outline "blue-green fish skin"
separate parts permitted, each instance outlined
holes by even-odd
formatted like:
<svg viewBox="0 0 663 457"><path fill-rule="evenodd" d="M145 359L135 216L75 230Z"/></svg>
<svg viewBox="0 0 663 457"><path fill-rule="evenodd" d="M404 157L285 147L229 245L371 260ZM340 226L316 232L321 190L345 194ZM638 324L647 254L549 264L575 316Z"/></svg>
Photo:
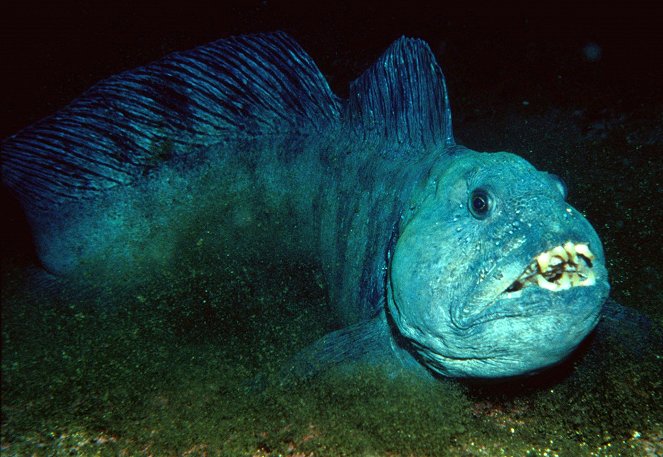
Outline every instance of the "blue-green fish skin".
<svg viewBox="0 0 663 457"><path fill-rule="evenodd" d="M126 278L175 263L182 250L181 236L198 220L205 248L224 257L253 253L297 260L314 259L321 264L330 293L329 301L346 327L312 344L284 367L283 376L305 377L339 364L357 362L383 363L429 376L496 378L533 373L564 360L596 326L609 289L602 244L589 222L565 201L565 191L559 180L511 153L479 153L455 144L444 76L428 46L420 39L400 38L353 84L347 101L335 96L308 54L286 33L235 36L177 54L102 81L62 110L5 140L2 146L2 179L23 204L43 266L57 276L84 276L92 264L96 275ZM278 250L258 246L277 238Z"/></svg>
<svg viewBox="0 0 663 457"><path fill-rule="evenodd" d="M565 358L599 321L601 307L609 292L603 252L598 236L586 219L566 202L564 193L553 176L538 171L521 157L505 152L485 154L467 150L457 151L452 162L432 178L430 189L410 218L402 224L400 236L391 265L388 308L400 332L416 343L416 353L436 374L458 377L506 377L532 372L554 364ZM509 290L541 253L562 249L569 241L577 246L589 246L593 255L591 271L594 278L583 285L561 287L532 272L547 288L532 284L511 292ZM485 190L490 198L489 215L479 219L468 209L475 189ZM423 274L435 270L435 275Z"/></svg>

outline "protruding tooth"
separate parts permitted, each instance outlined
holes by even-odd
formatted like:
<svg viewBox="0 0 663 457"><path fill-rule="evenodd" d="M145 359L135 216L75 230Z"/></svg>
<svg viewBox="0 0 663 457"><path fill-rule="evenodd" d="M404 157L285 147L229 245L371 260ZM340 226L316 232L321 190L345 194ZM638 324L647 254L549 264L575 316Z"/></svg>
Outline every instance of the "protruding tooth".
<svg viewBox="0 0 663 457"><path fill-rule="evenodd" d="M570 278L568 274L564 273L556 282L561 290L565 290L570 288L572 287Z"/></svg>
<svg viewBox="0 0 663 457"><path fill-rule="evenodd" d="M577 244L576 243L575 248L576 253L585 257L590 260L594 260L595 256L594 255L588 247L587 244Z"/></svg>
<svg viewBox="0 0 663 457"><path fill-rule="evenodd" d="M586 273L586 279L585 279L578 285L583 286L591 286L595 284L596 282L595 275L593 271L589 269Z"/></svg>
<svg viewBox="0 0 663 457"><path fill-rule="evenodd" d="M554 267L564 262L564 260L558 256L555 256L550 259L550 265Z"/></svg>
<svg viewBox="0 0 663 457"><path fill-rule="evenodd" d="M559 286L546 280L543 276L540 275L536 277L538 286L545 289L552 291L557 291L561 288Z"/></svg>
<svg viewBox="0 0 663 457"><path fill-rule="evenodd" d="M537 256L536 260L539 266L540 271L543 272L547 270L550 262L550 256L547 251Z"/></svg>
<svg viewBox="0 0 663 457"><path fill-rule="evenodd" d="M575 251L575 246L571 241L567 241L563 246L569 257L571 261L575 264L577 264L578 259L577 258L576 249Z"/></svg>
<svg viewBox="0 0 663 457"><path fill-rule="evenodd" d="M568 261L568 255L565 249L561 246L557 246L550 251L549 251L552 256L557 256L563 259L564 262Z"/></svg>
<svg viewBox="0 0 663 457"><path fill-rule="evenodd" d="M575 246L571 241L567 241L563 246L563 247L567 253L571 255L575 254Z"/></svg>
<svg viewBox="0 0 663 457"><path fill-rule="evenodd" d="M538 271L537 269L537 265L536 261L534 261L527 267L521 276L522 277L526 277L530 275L536 271Z"/></svg>

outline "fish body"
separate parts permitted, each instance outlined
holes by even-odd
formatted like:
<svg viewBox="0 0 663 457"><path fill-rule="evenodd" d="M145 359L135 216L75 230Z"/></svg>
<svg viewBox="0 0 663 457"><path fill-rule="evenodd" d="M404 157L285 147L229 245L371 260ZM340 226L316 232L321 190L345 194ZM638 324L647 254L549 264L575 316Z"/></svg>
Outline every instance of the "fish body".
<svg viewBox="0 0 663 457"><path fill-rule="evenodd" d="M494 378L532 373L562 361L596 325L609 288L601 242L588 221L567 203L562 182L511 153L478 153L455 143L444 76L428 46L421 40L402 38L391 45L372 67L352 83L347 101L336 97L309 56L285 33L238 36L218 41L112 77L96 85L63 110L7 139L2 146L3 181L20 199L32 227L40 259L47 270L61 276L82 275L94 264L96 275L134 277L177 261L182 252L201 242L222 261L230 257L252 255L258 258L314 259L321 265L329 290L329 300L345 327L312 344L289 363L283 375L307 376L331 366L357 360L392 363L427 376Z"/></svg>

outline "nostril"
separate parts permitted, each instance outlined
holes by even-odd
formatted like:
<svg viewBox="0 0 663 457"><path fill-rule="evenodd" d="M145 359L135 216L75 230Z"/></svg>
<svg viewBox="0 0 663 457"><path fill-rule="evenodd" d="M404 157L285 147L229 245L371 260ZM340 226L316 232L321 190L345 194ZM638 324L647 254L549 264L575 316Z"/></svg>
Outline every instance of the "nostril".
<svg viewBox="0 0 663 457"><path fill-rule="evenodd" d="M566 199L568 195L568 189L563 179L558 176L554 174L549 173L550 178L552 179L556 187L564 199Z"/></svg>

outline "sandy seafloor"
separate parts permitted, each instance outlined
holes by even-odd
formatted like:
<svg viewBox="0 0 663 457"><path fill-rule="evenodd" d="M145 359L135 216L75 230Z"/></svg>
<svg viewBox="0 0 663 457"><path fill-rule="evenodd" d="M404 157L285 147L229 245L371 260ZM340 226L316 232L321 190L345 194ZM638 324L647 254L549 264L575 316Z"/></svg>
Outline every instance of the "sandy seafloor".
<svg viewBox="0 0 663 457"><path fill-rule="evenodd" d="M333 305L326 302L324 280L312 265L272 264L267 258L243 262L210 262L193 245L178 267L158 272L129 294L109 291L92 300L72 290L50 296L36 295L29 288L35 265L24 224L15 203L3 193L2 302L2 455L376 455L526 456L581 455L663 455L662 335L642 324L595 336L564 364L535 378L485 386L443 381L433 385L403 376L389 378L369 367L357 373L332 373L302 385L256 391L247 387L257 374L271 371L300 348L335 327ZM663 219L663 111L654 24L647 10L602 16L598 13L549 19L492 14L445 16L441 10L371 9L362 12L340 7L310 13L262 2L228 8L225 15L177 10L162 12L82 8L70 17L66 10L20 11L8 29L14 83L6 98L13 117L2 125L3 137L61 106L98 79L180 49L236 33L282 28L292 33L314 57L338 94L401 33L427 38L439 58L449 83L457 142L478 150L506 150L518 153L540 168L562 176L569 188L569 201L589 218L604 242L614 300L648 315L653 327L663 324L660 224ZM582 51L593 42L603 53L597 60Z"/></svg>

